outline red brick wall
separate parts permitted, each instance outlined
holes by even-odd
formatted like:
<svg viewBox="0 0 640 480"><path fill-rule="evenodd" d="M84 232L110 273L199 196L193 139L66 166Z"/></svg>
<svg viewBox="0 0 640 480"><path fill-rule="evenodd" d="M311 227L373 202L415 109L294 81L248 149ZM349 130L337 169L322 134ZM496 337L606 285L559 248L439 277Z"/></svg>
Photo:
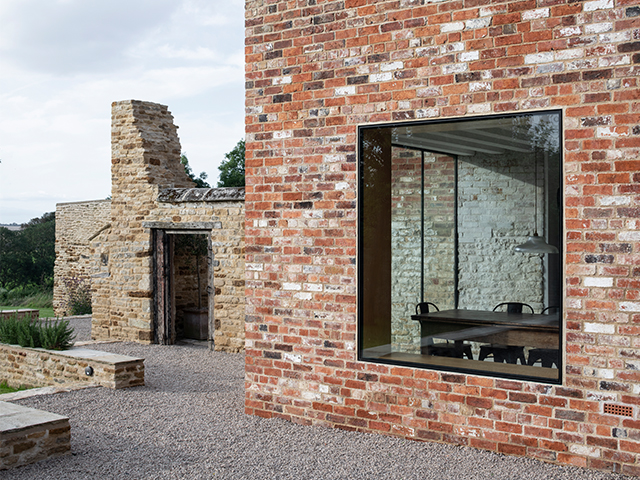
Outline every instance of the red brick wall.
<svg viewBox="0 0 640 480"><path fill-rule="evenodd" d="M274 1L247 0L246 193L247 290L246 345L247 413L362 431L375 431L418 439L449 442L569 464L640 474L640 255L640 107L638 77L640 70L640 10L637 0L439 1L418 0ZM557 386L358 362L356 350L356 126L374 123L546 109L563 108L564 134L566 287L565 292L566 368L563 385ZM631 407L631 417L604 413L605 402Z"/></svg>

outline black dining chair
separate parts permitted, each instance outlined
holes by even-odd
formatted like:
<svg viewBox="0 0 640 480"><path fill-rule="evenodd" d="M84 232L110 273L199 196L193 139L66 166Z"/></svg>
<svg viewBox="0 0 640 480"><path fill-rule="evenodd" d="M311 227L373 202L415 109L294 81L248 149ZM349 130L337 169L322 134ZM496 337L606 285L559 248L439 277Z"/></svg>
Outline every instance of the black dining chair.
<svg viewBox="0 0 640 480"><path fill-rule="evenodd" d="M534 312L533 308L529 305L525 303L517 302L502 302L494 307L493 311L495 312L506 306L507 313L513 313L515 314L524 312L525 308L529 310L528 314L529 313L533 314Z"/></svg>
<svg viewBox="0 0 640 480"><path fill-rule="evenodd" d="M493 357L494 362L499 363L504 363L517 364L519 359L521 365L527 364L523 346L497 345L492 344L480 347L479 360L484 360L489 356ZM535 312L529 304L518 302L502 302L495 306L493 310L495 312L505 308L508 314L521 314L526 308L532 314Z"/></svg>
<svg viewBox="0 0 640 480"><path fill-rule="evenodd" d="M537 348L529 350L528 355L527 364L531 366L539 361L544 368L552 368L555 363L556 368L559 368L559 349ZM548 315L554 312L560 312L560 306L550 306L543 309L541 313Z"/></svg>
<svg viewBox="0 0 640 480"><path fill-rule="evenodd" d="M541 312L541 314L550 314L546 312L550 312L554 310L557 312L559 312L560 308L559 306L551 306L544 308Z"/></svg>
<svg viewBox="0 0 640 480"><path fill-rule="evenodd" d="M430 302L421 302L416 305L416 314L418 315L428 313L430 312L430 307L434 307L435 311L439 311L439 308L434 303Z"/></svg>
<svg viewBox="0 0 640 480"><path fill-rule="evenodd" d="M459 343L447 343L442 343L426 345L421 348L421 353L427 355L447 357L462 358L465 356L469 359L473 359L471 348L470 346ZM416 305L416 313L417 315L429 313L432 307L435 311L439 311L439 309L433 302L421 302Z"/></svg>

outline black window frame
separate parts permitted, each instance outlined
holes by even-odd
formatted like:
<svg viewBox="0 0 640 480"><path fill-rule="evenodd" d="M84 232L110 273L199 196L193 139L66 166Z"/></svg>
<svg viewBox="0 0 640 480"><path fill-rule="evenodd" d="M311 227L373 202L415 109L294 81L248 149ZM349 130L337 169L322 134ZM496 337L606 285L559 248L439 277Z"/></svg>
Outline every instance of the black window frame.
<svg viewBox="0 0 640 480"><path fill-rule="evenodd" d="M503 379L527 381L543 384L563 384L564 374L565 334L564 330L565 264L565 251L564 247L566 231L564 223L564 111L560 109L514 112L510 113L421 120L388 122L358 125L356 134L357 144L357 239L356 245L357 276L357 306L356 338L357 360L362 362L414 368L429 370ZM559 122L558 128L559 154L558 164L560 188L558 196L559 208L559 235L561 244L559 261L560 291L559 351L558 378L549 380L542 377L516 374L505 374L468 368L446 367L406 361L391 360L375 357L364 357L363 352L363 274L363 203L362 199L363 185L363 153L362 142L363 132L374 129L428 125L520 117L530 115L544 115L557 113ZM458 183L458 162L456 161L455 175L456 191ZM449 155L445 151L425 150L432 153ZM455 225L456 231L455 242L458 242L457 219ZM458 270L458 255L456 251L455 269Z"/></svg>

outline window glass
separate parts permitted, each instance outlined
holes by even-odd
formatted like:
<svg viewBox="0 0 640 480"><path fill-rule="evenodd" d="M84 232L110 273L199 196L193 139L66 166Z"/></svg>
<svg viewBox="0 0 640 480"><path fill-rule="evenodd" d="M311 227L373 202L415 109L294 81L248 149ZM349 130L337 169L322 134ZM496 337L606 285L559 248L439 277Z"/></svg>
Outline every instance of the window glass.
<svg viewBox="0 0 640 480"><path fill-rule="evenodd" d="M454 371L467 371L505 377L542 380L551 383L560 381L561 252L562 248L561 197L560 112L551 112L436 122L364 127L359 128L360 177L359 194L359 355L362 360L415 365Z"/></svg>

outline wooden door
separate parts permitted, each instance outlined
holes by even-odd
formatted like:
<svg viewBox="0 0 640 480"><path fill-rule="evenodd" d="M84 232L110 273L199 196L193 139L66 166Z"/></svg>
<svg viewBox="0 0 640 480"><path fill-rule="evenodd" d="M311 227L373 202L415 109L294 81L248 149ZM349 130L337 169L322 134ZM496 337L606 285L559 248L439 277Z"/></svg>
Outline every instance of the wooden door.
<svg viewBox="0 0 640 480"><path fill-rule="evenodd" d="M164 230L154 230L154 303L154 318L153 322L154 332L154 342L158 344L169 345L175 343L175 332L173 308L172 261L173 254L172 249L173 242L171 236Z"/></svg>

